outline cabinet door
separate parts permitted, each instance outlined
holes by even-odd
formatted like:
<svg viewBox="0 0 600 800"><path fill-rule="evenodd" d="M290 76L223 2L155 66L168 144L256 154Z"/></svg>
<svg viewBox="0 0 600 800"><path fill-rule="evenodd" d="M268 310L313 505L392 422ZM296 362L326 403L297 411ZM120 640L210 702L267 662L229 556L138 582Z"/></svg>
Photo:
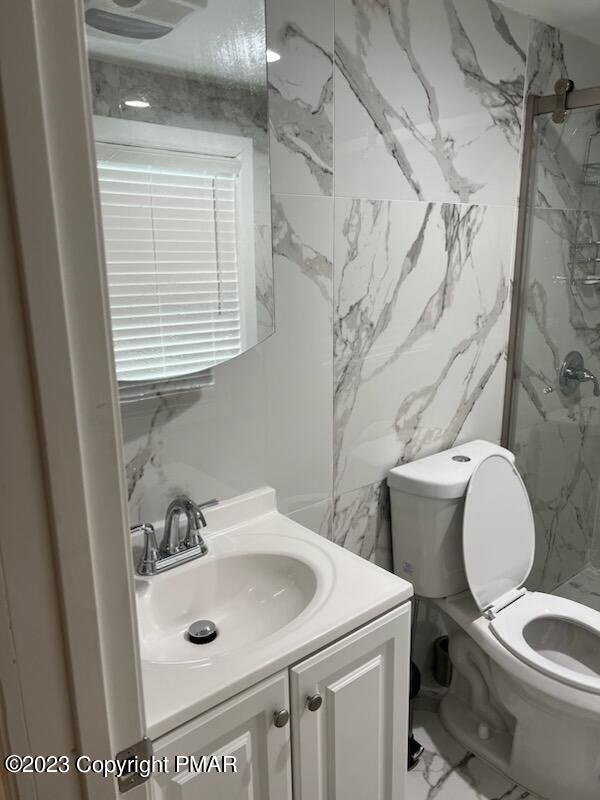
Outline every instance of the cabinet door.
<svg viewBox="0 0 600 800"><path fill-rule="evenodd" d="M292 668L291 673L293 766L294 800L404 800L407 757L410 634L410 604L405 604ZM317 694L322 701L318 710L311 711L307 704L308 698L313 700Z"/></svg>
<svg viewBox="0 0 600 800"><path fill-rule="evenodd" d="M169 774L153 775L153 800L252 800L291 800L290 724L277 728L274 723L274 713L283 709L289 710L288 672L281 672L155 742L155 756L159 758L167 756L171 765ZM177 756L237 756L236 772L198 772L191 768L175 772L173 764Z"/></svg>

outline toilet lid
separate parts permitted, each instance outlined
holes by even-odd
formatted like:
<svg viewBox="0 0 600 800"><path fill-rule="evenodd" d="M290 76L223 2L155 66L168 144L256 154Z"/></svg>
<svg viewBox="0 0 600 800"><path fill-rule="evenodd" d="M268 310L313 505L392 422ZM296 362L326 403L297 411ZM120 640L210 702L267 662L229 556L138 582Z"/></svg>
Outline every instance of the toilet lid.
<svg viewBox="0 0 600 800"><path fill-rule="evenodd" d="M472 473L466 493L463 525L463 552L466 574L471 592L480 610L484 611L492 606L501 605L501 600L523 585L532 567L535 543L534 521L530 503L523 481L513 464L502 455L494 454L482 460Z"/></svg>

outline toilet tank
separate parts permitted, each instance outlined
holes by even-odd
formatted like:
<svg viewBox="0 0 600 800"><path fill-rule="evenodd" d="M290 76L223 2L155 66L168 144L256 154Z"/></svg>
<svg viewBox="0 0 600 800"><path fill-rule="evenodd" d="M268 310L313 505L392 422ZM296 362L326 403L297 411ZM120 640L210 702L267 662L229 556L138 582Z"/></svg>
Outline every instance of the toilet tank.
<svg viewBox="0 0 600 800"><path fill-rule="evenodd" d="M411 582L417 595L433 598L446 597L466 590L468 586L464 568L462 545L462 527L464 499L468 483L475 467L486 457L495 453L502 453L514 463L513 453L499 446L483 440L477 440L389 470L387 482L390 490L393 555L395 573Z"/></svg>

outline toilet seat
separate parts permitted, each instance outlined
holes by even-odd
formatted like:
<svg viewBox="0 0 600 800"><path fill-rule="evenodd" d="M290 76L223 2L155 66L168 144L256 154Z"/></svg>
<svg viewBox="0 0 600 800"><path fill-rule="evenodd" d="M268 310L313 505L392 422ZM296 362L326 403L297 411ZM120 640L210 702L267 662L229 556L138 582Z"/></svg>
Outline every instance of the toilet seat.
<svg viewBox="0 0 600 800"><path fill-rule="evenodd" d="M502 454L492 454L481 461L473 471L466 494L463 524L463 554L470 593L496 639L513 655L538 671L565 684L600 695L600 613L573 601L542 593L526 591L523 585L531 569L535 546L535 530L530 501L521 477L512 463Z"/></svg>
<svg viewBox="0 0 600 800"><path fill-rule="evenodd" d="M542 673L574 687L600 694L600 612L594 610L568 599L537 592L527 592L501 611L488 625L495 636L513 655ZM536 622L539 632L528 637L528 628L532 630ZM563 651L563 645L570 643L570 652Z"/></svg>
<svg viewBox="0 0 600 800"><path fill-rule="evenodd" d="M474 469L468 485L465 500L462 543L465 572L471 593L479 609L484 612L489 610L494 614L524 592L523 585L531 570L535 548L535 530L532 510L527 491L520 476L512 462L503 455L495 453L483 459Z"/></svg>

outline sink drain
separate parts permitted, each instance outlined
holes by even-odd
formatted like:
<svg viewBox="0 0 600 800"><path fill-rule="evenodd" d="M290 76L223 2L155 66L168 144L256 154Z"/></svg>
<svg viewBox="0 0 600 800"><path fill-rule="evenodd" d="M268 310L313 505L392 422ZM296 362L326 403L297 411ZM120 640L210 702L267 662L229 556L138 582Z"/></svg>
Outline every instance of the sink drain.
<svg viewBox="0 0 600 800"><path fill-rule="evenodd" d="M194 644L206 644L215 640L218 634L216 626L211 620L200 620L191 624L188 630L188 640Z"/></svg>

